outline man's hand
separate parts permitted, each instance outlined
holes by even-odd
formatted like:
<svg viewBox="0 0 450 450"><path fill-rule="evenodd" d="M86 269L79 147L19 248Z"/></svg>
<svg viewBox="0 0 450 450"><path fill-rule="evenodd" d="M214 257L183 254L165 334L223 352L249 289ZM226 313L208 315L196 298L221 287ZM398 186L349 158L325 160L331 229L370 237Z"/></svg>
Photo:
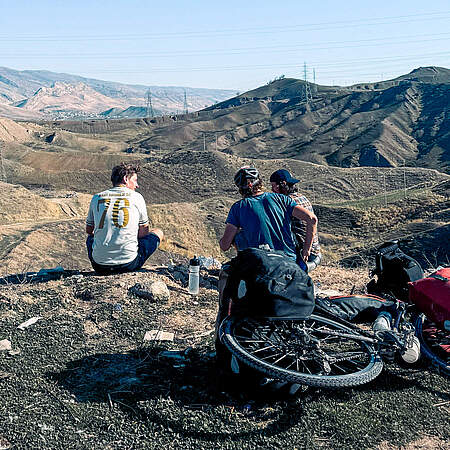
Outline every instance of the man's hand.
<svg viewBox="0 0 450 450"><path fill-rule="evenodd" d="M310 249L307 249L303 248L302 251L302 258L305 263L308 261L309 257L311 252L310 253Z"/></svg>
<svg viewBox="0 0 450 450"><path fill-rule="evenodd" d="M149 227L148 223L145 225L140 225L138 231L138 238L140 238L144 237L149 234Z"/></svg>
<svg viewBox="0 0 450 450"><path fill-rule="evenodd" d="M94 226L88 225L86 225L86 233L89 235L93 235L94 233Z"/></svg>

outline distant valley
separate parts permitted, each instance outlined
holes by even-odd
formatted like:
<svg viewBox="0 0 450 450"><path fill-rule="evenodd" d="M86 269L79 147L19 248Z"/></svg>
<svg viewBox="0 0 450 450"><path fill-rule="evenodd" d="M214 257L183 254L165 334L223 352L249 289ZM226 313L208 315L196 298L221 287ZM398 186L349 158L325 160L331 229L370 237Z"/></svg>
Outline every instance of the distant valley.
<svg viewBox="0 0 450 450"><path fill-rule="evenodd" d="M153 115L175 114L185 112L185 92L186 96L187 111L195 111L201 109L234 96L235 92L230 90L191 88L187 87L130 85L119 83L86 78L74 75L44 71L21 71L0 67L0 116L23 120L56 119L110 117L143 117L147 116L148 94L149 90L151 94L151 103Z"/></svg>

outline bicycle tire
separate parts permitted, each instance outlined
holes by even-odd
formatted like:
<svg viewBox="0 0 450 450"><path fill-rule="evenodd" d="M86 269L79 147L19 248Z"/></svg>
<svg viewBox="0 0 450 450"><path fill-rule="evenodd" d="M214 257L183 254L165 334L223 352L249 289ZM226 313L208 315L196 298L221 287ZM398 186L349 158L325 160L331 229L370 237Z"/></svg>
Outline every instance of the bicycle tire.
<svg viewBox="0 0 450 450"><path fill-rule="evenodd" d="M421 353L432 362L433 366L437 368L439 372L443 373L450 376L450 355L441 348L441 345L450 345L450 332L448 331L436 328L435 324L426 318L425 314L419 314L415 321L416 336L418 337L421 347ZM428 332L433 329L432 333Z"/></svg>
<svg viewBox="0 0 450 450"><path fill-rule="evenodd" d="M224 344L235 357L247 365L265 374L269 377L293 383L319 387L343 387L361 385L369 382L379 375L383 367L383 363L379 355L371 344L362 340L362 336L350 328L331 319L317 315L312 315L304 321L279 319L258 319L226 317L220 327L220 336ZM304 335L306 340L311 337L312 344L301 343L297 336ZM291 368L295 364L295 371Z"/></svg>

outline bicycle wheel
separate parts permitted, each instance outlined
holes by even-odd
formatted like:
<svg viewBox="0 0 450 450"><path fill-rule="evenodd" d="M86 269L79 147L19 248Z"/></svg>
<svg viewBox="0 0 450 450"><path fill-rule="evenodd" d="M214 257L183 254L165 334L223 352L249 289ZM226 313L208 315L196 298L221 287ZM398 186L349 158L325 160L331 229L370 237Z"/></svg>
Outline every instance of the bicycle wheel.
<svg viewBox="0 0 450 450"><path fill-rule="evenodd" d="M446 330L438 329L434 323L428 320L424 314L420 314L415 321L416 335L419 339L421 346L421 351L427 358L431 360L432 364L437 367L440 372L450 375L450 332Z"/></svg>
<svg viewBox="0 0 450 450"><path fill-rule="evenodd" d="M273 378L294 383L322 387L334 387L353 386L366 383L378 376L384 366L380 357L373 347L356 331L342 324L318 315L312 315L306 320L258 319L227 317L221 324L220 335L223 342L234 355L245 364Z"/></svg>

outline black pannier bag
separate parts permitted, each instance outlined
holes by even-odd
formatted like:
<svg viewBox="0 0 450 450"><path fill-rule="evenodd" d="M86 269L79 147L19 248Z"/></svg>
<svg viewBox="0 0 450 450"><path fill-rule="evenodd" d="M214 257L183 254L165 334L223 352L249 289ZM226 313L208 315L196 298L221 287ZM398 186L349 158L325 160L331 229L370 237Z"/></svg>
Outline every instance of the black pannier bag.
<svg viewBox="0 0 450 450"><path fill-rule="evenodd" d="M225 297L231 299L229 314L251 317L275 317L297 319L304 319L310 316L314 308L314 287L311 279L306 272L301 269L294 260L290 258L280 251L250 248L239 252L237 256L229 262L229 273L226 287L224 293Z"/></svg>
<svg viewBox="0 0 450 450"><path fill-rule="evenodd" d="M375 320L378 315L381 311L388 311L392 316L396 316L398 305L398 301L385 299L367 294L361 295L346 295L330 297L316 297L316 307L319 313L323 310L346 321L370 321Z"/></svg>
<svg viewBox="0 0 450 450"><path fill-rule="evenodd" d="M408 301L408 283L418 280L424 277L423 270L417 261L403 252L398 246L397 240L386 243L379 247L375 255L376 261L376 266L371 275L376 275L377 279L371 280L367 285L367 291L372 294L379 295L389 295L404 301Z"/></svg>

